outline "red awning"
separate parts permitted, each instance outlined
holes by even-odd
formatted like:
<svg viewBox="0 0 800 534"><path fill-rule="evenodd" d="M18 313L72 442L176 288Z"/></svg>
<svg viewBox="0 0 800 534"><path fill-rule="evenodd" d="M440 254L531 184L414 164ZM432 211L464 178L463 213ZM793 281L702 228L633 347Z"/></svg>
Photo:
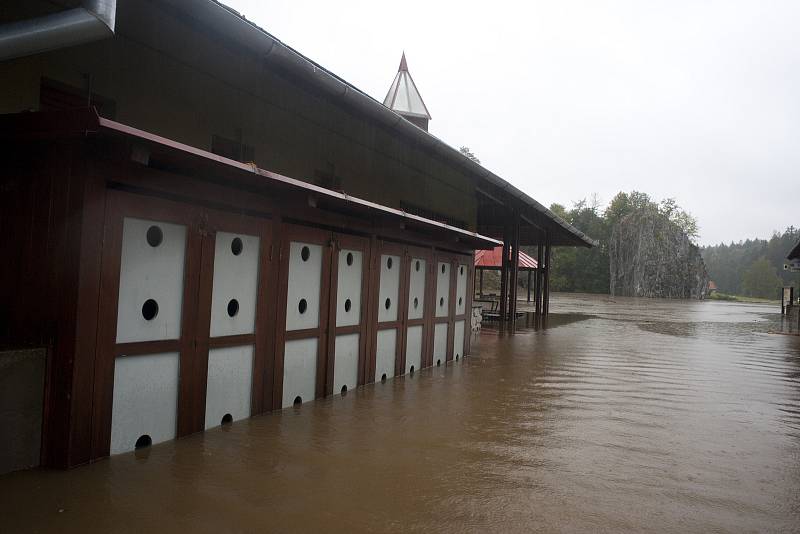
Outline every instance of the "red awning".
<svg viewBox="0 0 800 534"><path fill-rule="evenodd" d="M474 263L476 268L500 269L502 261L502 253L503 247L499 246L491 250L476 250L475 254ZM519 269L537 269L537 260L520 250L519 255Z"/></svg>

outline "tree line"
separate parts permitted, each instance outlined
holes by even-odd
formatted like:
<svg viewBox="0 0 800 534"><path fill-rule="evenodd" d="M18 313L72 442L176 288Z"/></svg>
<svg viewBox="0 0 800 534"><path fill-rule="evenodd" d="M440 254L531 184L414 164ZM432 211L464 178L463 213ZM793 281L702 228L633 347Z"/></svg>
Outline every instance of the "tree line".
<svg viewBox="0 0 800 534"><path fill-rule="evenodd" d="M780 288L786 286L800 287L800 275L784 270L785 256L800 238L800 229L790 226L782 232L774 232L770 239L749 239L734 243L703 247L701 253L712 280L720 291L726 294L775 299L779 293Z"/></svg>

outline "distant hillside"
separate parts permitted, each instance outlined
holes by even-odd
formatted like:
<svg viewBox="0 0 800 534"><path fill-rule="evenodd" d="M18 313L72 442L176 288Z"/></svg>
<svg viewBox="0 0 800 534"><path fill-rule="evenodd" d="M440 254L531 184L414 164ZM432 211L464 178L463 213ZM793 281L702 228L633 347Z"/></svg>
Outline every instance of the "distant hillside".
<svg viewBox="0 0 800 534"><path fill-rule="evenodd" d="M780 287L792 285L800 288L800 275L782 270L785 256L800 237L800 229L790 226L782 233L775 232L769 240L761 239L750 239L734 243L703 247L701 252L711 278L721 292L729 294L775 299Z"/></svg>

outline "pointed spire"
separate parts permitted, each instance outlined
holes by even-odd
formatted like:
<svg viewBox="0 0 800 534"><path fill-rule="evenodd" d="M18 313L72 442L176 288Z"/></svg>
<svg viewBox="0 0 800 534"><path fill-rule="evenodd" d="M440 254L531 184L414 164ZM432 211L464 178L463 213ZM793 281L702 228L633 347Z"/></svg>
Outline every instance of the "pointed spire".
<svg viewBox="0 0 800 534"><path fill-rule="evenodd" d="M398 71L399 72L404 71L408 71L408 68L405 55L403 50L400 65Z"/></svg>
<svg viewBox="0 0 800 534"><path fill-rule="evenodd" d="M399 68L394 80L384 100L384 105L422 128L427 130L427 123L431 117L413 80L409 71L405 55L403 51Z"/></svg>

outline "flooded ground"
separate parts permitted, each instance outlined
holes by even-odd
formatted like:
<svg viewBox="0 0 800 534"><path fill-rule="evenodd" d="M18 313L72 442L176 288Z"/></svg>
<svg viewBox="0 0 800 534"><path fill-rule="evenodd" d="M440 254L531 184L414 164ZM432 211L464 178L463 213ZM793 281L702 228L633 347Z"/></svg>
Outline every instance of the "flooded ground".
<svg viewBox="0 0 800 534"><path fill-rule="evenodd" d="M126 454L67 472L33 471L0 476L0 531L193 532L442 531L594 531L731 532L798 531L800 527L800 337L768 334L781 324L775 306L712 302L687 302L555 295L548 329L510 336L486 329L473 349L474 356L464 361L240 423L149 449L147 455Z"/></svg>

